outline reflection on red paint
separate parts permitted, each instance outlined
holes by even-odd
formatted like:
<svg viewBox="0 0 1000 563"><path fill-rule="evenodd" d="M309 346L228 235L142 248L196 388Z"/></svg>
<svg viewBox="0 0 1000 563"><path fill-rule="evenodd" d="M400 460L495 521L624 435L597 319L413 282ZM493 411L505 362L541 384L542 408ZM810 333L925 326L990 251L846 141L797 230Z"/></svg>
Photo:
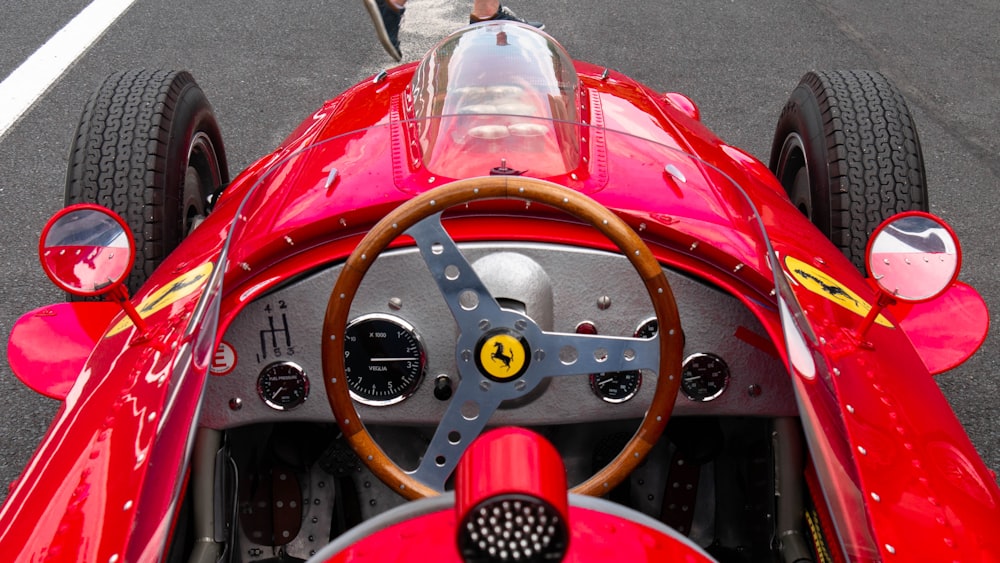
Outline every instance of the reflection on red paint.
<svg viewBox="0 0 1000 563"><path fill-rule="evenodd" d="M43 256L50 272L65 285L73 289L96 291L115 283L129 268L129 254L126 248L84 245L49 246Z"/></svg>

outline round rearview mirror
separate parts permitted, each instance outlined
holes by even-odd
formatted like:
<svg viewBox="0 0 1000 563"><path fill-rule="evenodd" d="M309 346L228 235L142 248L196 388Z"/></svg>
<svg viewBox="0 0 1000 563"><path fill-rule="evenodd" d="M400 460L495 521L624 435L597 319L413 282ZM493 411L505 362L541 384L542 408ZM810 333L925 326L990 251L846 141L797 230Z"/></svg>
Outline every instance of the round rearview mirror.
<svg viewBox="0 0 1000 563"><path fill-rule="evenodd" d="M954 282L960 269L961 253L957 237L952 229L940 219L930 214L915 211L902 213L887 220L874 231L868 245L867 260L868 272L883 291L902 300L915 302L929 300L939 295Z"/></svg>
<svg viewBox="0 0 1000 563"><path fill-rule="evenodd" d="M94 296L109 292L124 281L131 270L135 255L135 249L128 227L121 218L104 207L88 204L78 204L63 209L54 215L45 226L40 237L39 253L44 271L57 286L73 295Z"/></svg>

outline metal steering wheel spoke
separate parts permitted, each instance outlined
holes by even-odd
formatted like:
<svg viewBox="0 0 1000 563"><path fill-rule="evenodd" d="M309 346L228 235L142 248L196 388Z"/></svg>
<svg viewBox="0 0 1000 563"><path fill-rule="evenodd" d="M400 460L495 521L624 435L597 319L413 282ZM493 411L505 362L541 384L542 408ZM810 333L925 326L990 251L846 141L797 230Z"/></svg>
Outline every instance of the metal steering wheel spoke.
<svg viewBox="0 0 1000 563"><path fill-rule="evenodd" d="M541 371L541 377L553 377L608 372L643 370L659 371L660 363L659 337L646 338L620 337L563 333L542 333L541 337L533 340L536 360L529 369L529 373Z"/></svg>
<svg viewBox="0 0 1000 563"><path fill-rule="evenodd" d="M470 323L484 317L494 318L500 314L500 307L441 223L441 213L436 213L417 222L407 230L406 234L413 238L431 274L454 317L463 329Z"/></svg>
<svg viewBox="0 0 1000 563"><path fill-rule="evenodd" d="M490 386L464 379L457 387L453 396L417 469L409 474L419 481L439 491L444 491L446 482L454 470L460 458L475 437L482 433L489 420L505 398L503 393L491 392Z"/></svg>

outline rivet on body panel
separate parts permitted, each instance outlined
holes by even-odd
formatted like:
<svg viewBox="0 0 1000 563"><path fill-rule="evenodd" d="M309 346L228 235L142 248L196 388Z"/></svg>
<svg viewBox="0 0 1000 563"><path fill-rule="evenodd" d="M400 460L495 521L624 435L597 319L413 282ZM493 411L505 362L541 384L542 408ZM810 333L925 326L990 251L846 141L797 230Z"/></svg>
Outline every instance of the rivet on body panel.
<svg viewBox="0 0 1000 563"><path fill-rule="evenodd" d="M338 174L338 168L332 168L329 173L325 185L325 189L329 189L333 185L337 178Z"/></svg>
<svg viewBox="0 0 1000 563"><path fill-rule="evenodd" d="M686 176L682 173L678 167L673 164L667 164L664 169L665 172L674 178L678 181L682 183L686 183Z"/></svg>

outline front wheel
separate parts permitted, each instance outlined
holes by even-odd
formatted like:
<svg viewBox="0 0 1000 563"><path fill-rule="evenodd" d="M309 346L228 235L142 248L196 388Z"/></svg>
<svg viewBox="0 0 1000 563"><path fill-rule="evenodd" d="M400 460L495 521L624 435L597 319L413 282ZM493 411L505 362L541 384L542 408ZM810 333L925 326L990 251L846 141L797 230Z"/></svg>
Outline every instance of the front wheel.
<svg viewBox="0 0 1000 563"><path fill-rule="evenodd" d="M113 74L104 81L85 106L70 151L64 203L94 203L113 210L125 219L136 242L137 254L135 263L126 283L130 293L137 291L157 266L208 213L208 197L229 181L227 161L219 127L211 106L202 90L187 71L139 70Z"/></svg>
<svg viewBox="0 0 1000 563"><path fill-rule="evenodd" d="M882 74L864 71L807 72L792 93L779 118L771 148L770 167L795 205L863 272L866 245L871 232L888 217L904 211L928 211L928 199L922 151L915 126L903 96Z"/></svg>

